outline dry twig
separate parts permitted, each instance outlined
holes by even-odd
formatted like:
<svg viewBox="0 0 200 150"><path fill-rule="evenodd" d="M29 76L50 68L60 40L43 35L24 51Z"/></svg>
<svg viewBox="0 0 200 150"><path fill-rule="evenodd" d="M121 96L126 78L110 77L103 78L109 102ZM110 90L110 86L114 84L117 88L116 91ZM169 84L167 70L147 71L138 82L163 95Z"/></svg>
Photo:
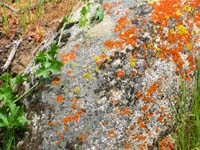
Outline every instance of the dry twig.
<svg viewBox="0 0 200 150"><path fill-rule="evenodd" d="M0 2L0 6L5 7L12 11L16 13L19 13L21 11L18 9L16 9L3 2Z"/></svg>
<svg viewBox="0 0 200 150"><path fill-rule="evenodd" d="M16 46L12 48L14 49L11 50L11 52L6 62L2 67L3 72L4 71L8 68L12 61L16 53L17 49L22 41L22 38L19 39L19 40L15 42Z"/></svg>

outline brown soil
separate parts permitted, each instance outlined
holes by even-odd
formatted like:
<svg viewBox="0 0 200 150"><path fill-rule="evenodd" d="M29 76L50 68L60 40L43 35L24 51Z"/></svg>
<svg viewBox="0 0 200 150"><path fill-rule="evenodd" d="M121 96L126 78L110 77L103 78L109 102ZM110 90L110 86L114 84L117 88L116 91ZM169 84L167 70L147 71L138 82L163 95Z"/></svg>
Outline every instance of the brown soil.
<svg viewBox="0 0 200 150"><path fill-rule="evenodd" d="M11 9L4 8L0 5L0 16L3 16L7 19L4 22L2 18L0 20L0 74L3 73L1 68L5 63L12 49L15 45L14 42L18 40L20 35L23 37L23 41L18 48L15 56L13 60L8 69L12 73L16 74L17 73L22 73L26 67L34 57L33 52L35 49L49 33L55 33L57 27L64 16L72 11L73 6L77 5L78 0L59 0L53 3L54 2L45 3L43 7L37 7L29 11L27 10L28 6L32 6L38 2L35 0L31 0L31 5L28 5L28 0L21 0L20 5L21 9L26 10L22 13L16 13L10 10ZM17 2L13 3L9 0L5 2L11 7L16 9L20 7Z"/></svg>

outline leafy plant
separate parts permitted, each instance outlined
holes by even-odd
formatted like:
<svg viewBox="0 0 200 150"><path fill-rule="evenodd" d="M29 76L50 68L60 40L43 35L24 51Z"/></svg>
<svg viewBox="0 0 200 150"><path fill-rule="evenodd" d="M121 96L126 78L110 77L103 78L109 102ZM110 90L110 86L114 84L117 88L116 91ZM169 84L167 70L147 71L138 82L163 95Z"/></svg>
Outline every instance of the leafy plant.
<svg viewBox="0 0 200 150"><path fill-rule="evenodd" d="M100 7L97 7L94 13L94 15L91 19L91 21L88 17L88 13L91 11L90 8L91 3L87 3L87 5L83 7L80 13L81 13L81 17L79 21L79 26L83 27L87 25L88 24L90 23L88 22L95 20L99 21L103 21L104 17L104 12L103 8L99 6Z"/></svg>
<svg viewBox="0 0 200 150"><path fill-rule="evenodd" d="M87 4L87 5L83 7L80 13L81 13L81 17L79 21L79 26L83 27L87 25L89 23L89 19L87 17L88 12L89 14L90 8L90 3Z"/></svg>
<svg viewBox="0 0 200 150"><path fill-rule="evenodd" d="M18 98L21 97L17 95L17 87L23 82L27 79L26 78L20 75L15 76L17 77L12 77L11 74L7 73L4 73L4 74L0 76L1 85L0 88L0 128L2 128L3 134L3 144L4 149L9 150L11 149L11 145L15 142L15 132L16 128L21 127L22 127L27 123L27 119L26 119L24 110L22 106L18 106L17 103L17 101L21 99Z"/></svg>
<svg viewBox="0 0 200 150"><path fill-rule="evenodd" d="M62 69L60 68L64 65L61 62L56 60L56 55L58 51L58 48L56 44L54 42L52 45L51 43L50 50L46 52L39 52L39 53L35 58L35 62L36 64L40 64L40 68L37 70L36 75L38 77L49 78L51 74L55 74L59 72Z"/></svg>
<svg viewBox="0 0 200 150"><path fill-rule="evenodd" d="M102 21L103 21L104 17L104 11L102 7L98 7L96 10L95 15L95 20Z"/></svg>

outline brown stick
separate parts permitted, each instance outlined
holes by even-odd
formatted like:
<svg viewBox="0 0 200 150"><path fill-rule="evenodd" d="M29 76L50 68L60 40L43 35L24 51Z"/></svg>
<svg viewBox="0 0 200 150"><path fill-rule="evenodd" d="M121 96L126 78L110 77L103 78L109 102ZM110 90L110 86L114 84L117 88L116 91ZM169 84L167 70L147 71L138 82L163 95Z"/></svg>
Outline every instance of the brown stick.
<svg viewBox="0 0 200 150"><path fill-rule="evenodd" d="M12 61L16 53L17 49L22 41L22 38L21 38L16 42L16 46L12 48L14 49L11 50L11 52L5 64L4 65L3 67L2 65L2 70L4 71L8 68Z"/></svg>
<svg viewBox="0 0 200 150"><path fill-rule="evenodd" d="M3 2L0 2L0 6L5 7L10 10L16 13L19 13L21 11L18 9L16 9Z"/></svg>

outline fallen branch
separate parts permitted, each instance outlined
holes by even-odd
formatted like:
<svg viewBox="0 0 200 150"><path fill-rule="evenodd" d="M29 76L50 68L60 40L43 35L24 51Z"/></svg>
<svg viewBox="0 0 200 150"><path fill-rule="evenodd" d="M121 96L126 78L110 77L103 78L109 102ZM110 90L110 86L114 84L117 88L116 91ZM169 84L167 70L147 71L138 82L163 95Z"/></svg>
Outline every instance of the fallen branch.
<svg viewBox="0 0 200 150"><path fill-rule="evenodd" d="M16 13L19 13L21 11L18 9L16 9L3 2L0 2L0 6L5 7L12 11Z"/></svg>
<svg viewBox="0 0 200 150"><path fill-rule="evenodd" d="M4 71L8 68L12 61L14 57L17 50L17 49L22 41L22 38L20 38L15 44L17 45L14 47L13 48L11 51L11 52L5 64L4 65L3 67L2 65L2 70Z"/></svg>

